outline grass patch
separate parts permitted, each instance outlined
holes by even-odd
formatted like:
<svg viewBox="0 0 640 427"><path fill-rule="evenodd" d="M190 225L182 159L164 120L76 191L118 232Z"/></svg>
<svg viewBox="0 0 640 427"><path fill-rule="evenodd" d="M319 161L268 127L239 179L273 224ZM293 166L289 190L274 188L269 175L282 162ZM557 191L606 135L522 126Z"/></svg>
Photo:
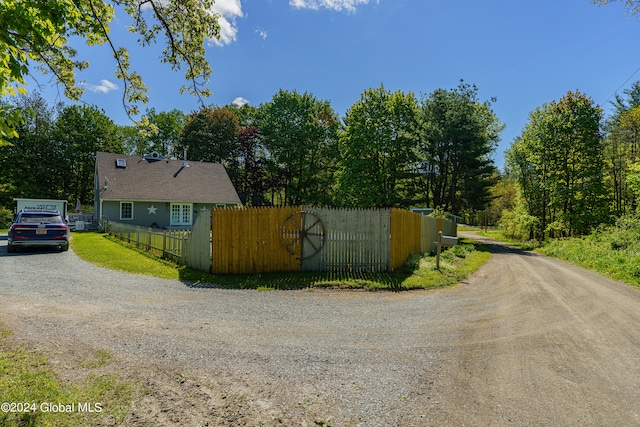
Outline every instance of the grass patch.
<svg viewBox="0 0 640 427"><path fill-rule="evenodd" d="M174 264L157 258L143 251L133 249L131 246L127 246L103 233L89 233L72 233L71 247L79 257L101 267L136 274L144 274L162 278L180 280L180 271Z"/></svg>
<svg viewBox="0 0 640 427"><path fill-rule="evenodd" d="M81 363L81 367L92 368L96 368L110 364L113 360L111 355L107 350L99 349L94 352L94 358Z"/></svg>
<svg viewBox="0 0 640 427"><path fill-rule="evenodd" d="M484 246L478 243L460 239L459 244L446 251L442 252L440 262L440 270L436 269L436 261L435 256L423 257L419 259L418 266L413 272L403 283L403 287L408 289L425 288L425 284L428 284L427 288L432 288L449 286L458 282L464 279L488 261L490 254Z"/></svg>
<svg viewBox="0 0 640 427"><path fill-rule="evenodd" d="M99 233L74 233L71 247L78 256L87 261L108 268L138 274L144 274L167 279L181 280L194 287L215 287L235 289L284 290L315 288L359 289L370 290L395 290L426 289L447 286L457 283L486 262L490 255L481 245L461 240L460 244L443 253L440 270L435 269L435 257L413 255L404 267L392 273L348 273L314 272L269 273L245 275L211 275L160 259L120 241Z"/></svg>
<svg viewBox="0 0 640 427"><path fill-rule="evenodd" d="M8 332L4 330L0 340L0 394L2 401L13 405L0 412L0 426L67 426L71 427L91 425L119 425L130 411L131 404L137 389L133 383L122 381L115 375L89 375L82 383L74 384L61 380L46 358L39 351L27 349L7 341Z"/></svg>
<svg viewBox="0 0 640 427"><path fill-rule="evenodd" d="M616 280L624 282L640 289L640 222L640 218L630 217L624 217L619 219L615 225L601 227L588 236L577 238L552 240L536 251L545 255L551 256L607 276Z"/></svg>
<svg viewBox="0 0 640 427"><path fill-rule="evenodd" d="M542 243L536 240L529 240L523 241L507 237L499 228L483 229L479 227L467 226L459 226L458 231L472 231L479 235L501 242L520 249L529 251L541 247Z"/></svg>

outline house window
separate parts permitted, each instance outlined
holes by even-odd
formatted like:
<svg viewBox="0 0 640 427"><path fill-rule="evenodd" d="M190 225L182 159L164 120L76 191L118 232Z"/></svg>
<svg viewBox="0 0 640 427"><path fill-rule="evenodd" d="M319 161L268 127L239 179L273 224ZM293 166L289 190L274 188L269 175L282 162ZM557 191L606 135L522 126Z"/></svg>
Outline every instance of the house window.
<svg viewBox="0 0 640 427"><path fill-rule="evenodd" d="M133 220L133 202L120 202L120 220Z"/></svg>
<svg viewBox="0 0 640 427"><path fill-rule="evenodd" d="M192 225L192 204L171 203L171 226Z"/></svg>

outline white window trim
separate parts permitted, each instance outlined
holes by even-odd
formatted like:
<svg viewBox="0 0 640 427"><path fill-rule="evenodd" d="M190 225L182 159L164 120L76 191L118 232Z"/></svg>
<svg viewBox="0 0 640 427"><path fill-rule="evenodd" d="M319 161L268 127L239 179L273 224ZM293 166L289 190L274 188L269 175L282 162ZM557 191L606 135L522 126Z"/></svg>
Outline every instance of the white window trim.
<svg viewBox="0 0 640 427"><path fill-rule="evenodd" d="M171 203L169 212L170 216L170 226L192 226L193 222L193 203ZM180 206L180 211L181 220L174 223L173 216L173 210L174 206ZM189 206L189 221L187 222L182 221L182 210L185 206Z"/></svg>
<svg viewBox="0 0 640 427"><path fill-rule="evenodd" d="M134 202L132 201L121 201L120 204L119 214L120 220L125 221L132 221L134 218ZM131 217L129 218L125 218L122 216L123 210L123 204L130 204L131 206Z"/></svg>

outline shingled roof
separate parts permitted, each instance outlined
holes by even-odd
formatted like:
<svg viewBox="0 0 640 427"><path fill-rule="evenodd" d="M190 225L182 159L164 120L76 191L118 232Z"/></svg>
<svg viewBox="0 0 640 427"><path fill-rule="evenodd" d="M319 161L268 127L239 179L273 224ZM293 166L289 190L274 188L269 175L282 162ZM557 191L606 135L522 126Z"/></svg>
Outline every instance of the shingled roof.
<svg viewBox="0 0 640 427"><path fill-rule="evenodd" d="M96 152L96 170L101 200L112 200L151 201L240 204L240 199L223 165L219 164L195 161L188 161L189 167L184 167L183 160L149 159L138 156L131 156L102 152Z"/></svg>

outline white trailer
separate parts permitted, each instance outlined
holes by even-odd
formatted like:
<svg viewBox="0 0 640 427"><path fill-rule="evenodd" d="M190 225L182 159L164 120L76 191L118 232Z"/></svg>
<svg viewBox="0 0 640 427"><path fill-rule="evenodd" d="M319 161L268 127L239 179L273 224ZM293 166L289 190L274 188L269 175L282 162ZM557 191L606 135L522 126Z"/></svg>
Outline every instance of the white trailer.
<svg viewBox="0 0 640 427"><path fill-rule="evenodd" d="M56 210L61 213L63 219L67 219L67 200L40 199L13 198L16 203L15 213L16 215L22 210Z"/></svg>

